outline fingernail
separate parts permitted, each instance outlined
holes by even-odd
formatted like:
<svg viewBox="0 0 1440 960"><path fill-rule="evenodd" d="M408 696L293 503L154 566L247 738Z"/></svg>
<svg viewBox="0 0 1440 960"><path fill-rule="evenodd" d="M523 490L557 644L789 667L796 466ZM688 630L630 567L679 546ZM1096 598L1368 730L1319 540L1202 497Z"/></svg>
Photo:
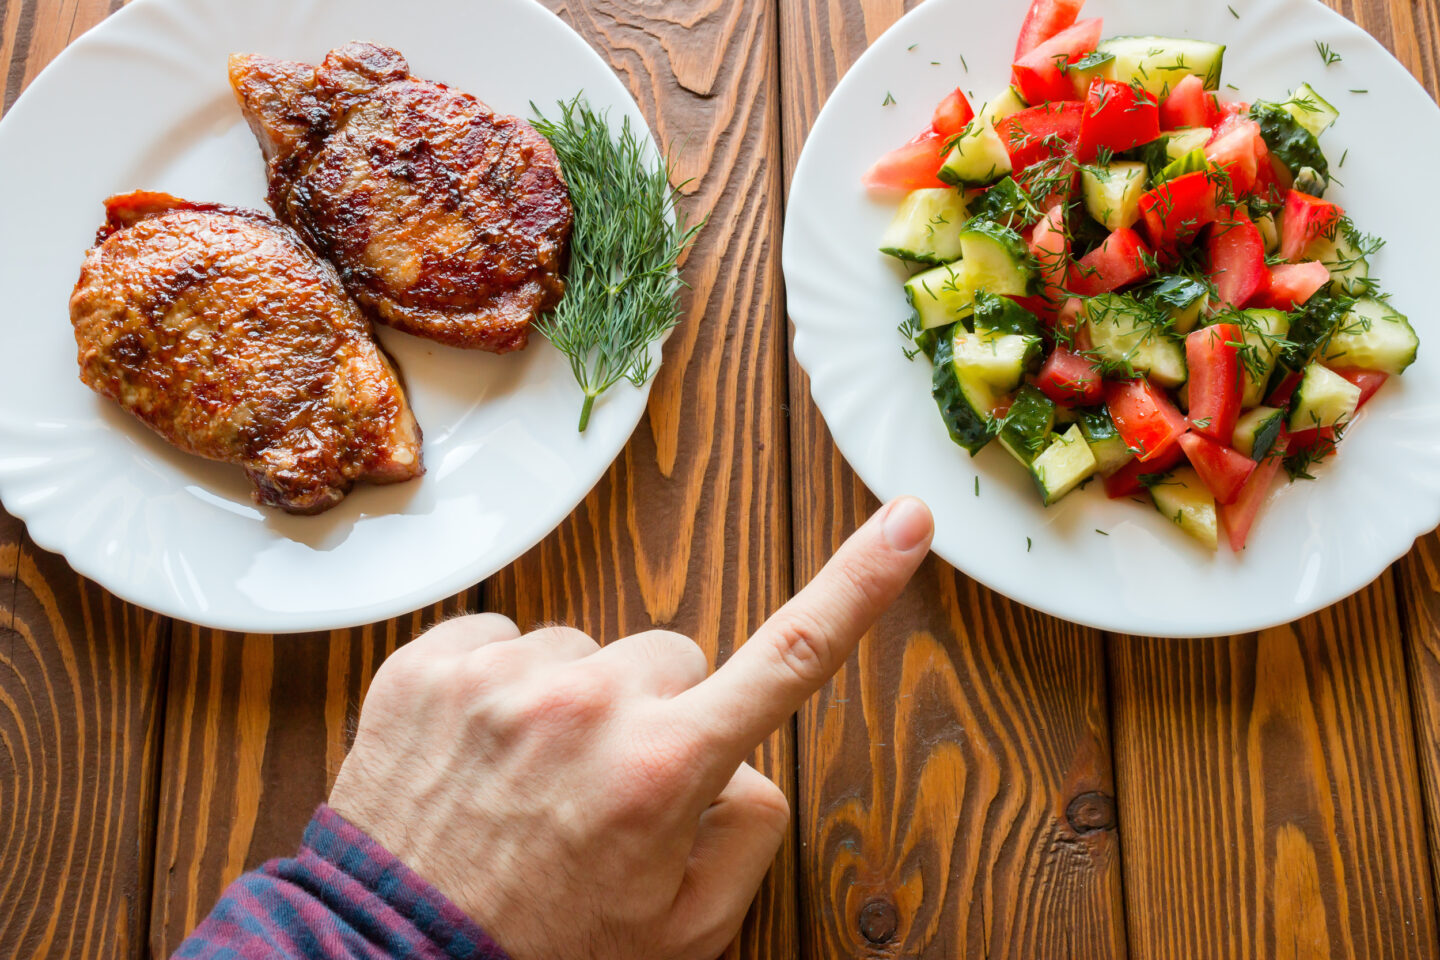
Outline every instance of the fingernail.
<svg viewBox="0 0 1440 960"><path fill-rule="evenodd" d="M903 552L913 550L928 538L931 533L933 521L928 507L921 501L913 497L902 497L892 502L888 508L882 524L885 540L892 549Z"/></svg>

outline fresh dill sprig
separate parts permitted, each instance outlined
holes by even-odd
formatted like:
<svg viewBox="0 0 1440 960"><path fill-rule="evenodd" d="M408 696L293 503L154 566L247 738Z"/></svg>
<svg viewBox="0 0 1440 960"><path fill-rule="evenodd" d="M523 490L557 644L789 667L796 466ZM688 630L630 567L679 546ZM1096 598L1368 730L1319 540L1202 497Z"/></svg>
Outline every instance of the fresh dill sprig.
<svg viewBox="0 0 1440 960"><path fill-rule="evenodd" d="M887 106L896 104L897 102L892 93L887 91L885 98L882 102L881 106Z"/></svg>
<svg viewBox="0 0 1440 960"><path fill-rule="evenodd" d="M1327 67L1340 63L1343 59L1329 44L1321 41L1316 41L1315 46L1321 57Z"/></svg>
<svg viewBox="0 0 1440 960"><path fill-rule="evenodd" d="M684 284L677 273L678 261L704 223L689 225L677 208L678 188L671 185L672 163L668 156L657 163L649 157L643 133L635 131L626 117L616 137L605 113L596 113L580 95L567 102L558 102L559 117L546 119L532 102L533 126L548 139L558 154L574 211L566 292L556 309L535 325L567 359L584 395L578 430L586 430L595 399L623 378L640 387L652 374L651 345L679 322L682 312L676 295Z"/></svg>

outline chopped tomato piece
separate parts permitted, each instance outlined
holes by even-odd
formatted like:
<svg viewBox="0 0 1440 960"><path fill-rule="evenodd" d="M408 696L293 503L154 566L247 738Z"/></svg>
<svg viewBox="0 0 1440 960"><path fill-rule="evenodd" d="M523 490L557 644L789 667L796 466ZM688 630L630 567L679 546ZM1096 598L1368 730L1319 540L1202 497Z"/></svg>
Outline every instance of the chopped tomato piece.
<svg viewBox="0 0 1440 960"><path fill-rule="evenodd" d="M1178 441L1196 472L1220 504L1231 504L1237 499L1243 486L1257 466L1256 462L1225 445L1205 436L1192 432L1180 436Z"/></svg>
<svg viewBox="0 0 1440 960"><path fill-rule="evenodd" d="M1244 343L1243 333L1237 324L1222 323L1190 332L1186 339L1186 358L1189 371L1189 414L1192 431L1227 444L1233 436L1240 410L1244 386L1243 370L1239 352Z"/></svg>
<svg viewBox="0 0 1440 960"><path fill-rule="evenodd" d="M1080 259L1071 272L1069 283L1071 291L1080 296L1093 296L1114 291L1148 276L1152 273L1150 252L1138 234L1131 228L1122 228L1115 231L1098 247Z"/></svg>
<svg viewBox="0 0 1440 960"><path fill-rule="evenodd" d="M1056 346L1037 375L1037 387L1054 402L1067 406L1097 404L1102 396L1103 385L1101 374L1090 359L1063 346Z"/></svg>
<svg viewBox="0 0 1440 960"><path fill-rule="evenodd" d="M1183 457L1183 451L1178 443L1172 443L1163 453L1147 462L1133 459L1120 468L1114 473L1104 478L1104 484L1108 498L1116 499L1141 493L1147 488L1141 480L1142 476L1163 474L1179 464Z"/></svg>
<svg viewBox="0 0 1440 960"><path fill-rule="evenodd" d="M1217 97L1217 106L1221 122L1229 118L1249 115L1251 105L1247 102L1242 101L1230 102L1220 102Z"/></svg>
<svg viewBox="0 0 1440 960"><path fill-rule="evenodd" d="M1332 235L1344 213L1343 209L1337 205L1291 188L1287 193L1279 224L1280 238L1280 254L1286 261L1297 262L1305 250L1316 238Z"/></svg>
<svg viewBox="0 0 1440 960"><path fill-rule="evenodd" d="M1118 152L1156 140L1160 134L1159 106L1149 94L1124 83L1097 78L1091 84L1080 129L1078 156L1084 162L1093 161L1102 147Z"/></svg>
<svg viewBox="0 0 1440 960"><path fill-rule="evenodd" d="M1233 503L1218 506L1218 512L1227 529L1229 542L1233 551L1238 552L1244 548L1248 535L1261 508L1265 502L1281 467L1287 441L1286 437L1281 436L1268 456L1256 466Z"/></svg>
<svg viewBox="0 0 1440 960"><path fill-rule="evenodd" d="M1055 35L1016 59L1012 67L1012 81L1025 102L1035 105L1074 98L1076 92L1061 66L1076 61L1094 51L1100 39L1103 23L1098 17L1081 21Z"/></svg>
<svg viewBox="0 0 1440 960"><path fill-rule="evenodd" d="M1269 291L1265 299L1267 305L1273 308L1288 311L1306 302L1317 292L1331 281L1330 270L1320 261L1310 261L1297 264L1278 264L1270 267Z"/></svg>
<svg viewBox="0 0 1440 960"><path fill-rule="evenodd" d="M1039 318L1048 326L1054 326L1057 319L1057 306L1048 302L1041 296L1009 296L1010 299Z"/></svg>
<svg viewBox="0 0 1440 960"><path fill-rule="evenodd" d="M1018 61L1037 47L1074 24L1085 0L1033 0L1020 31L1014 58Z"/></svg>
<svg viewBox="0 0 1440 960"><path fill-rule="evenodd" d="M1171 91L1159 109L1159 118L1162 129L1169 130L1213 126L1218 120L1218 108L1212 94L1205 92L1203 79L1195 75L1186 75Z"/></svg>
<svg viewBox="0 0 1440 960"><path fill-rule="evenodd" d="M1083 107L1077 102L1047 103L1018 112L998 122L995 129L1005 145L1014 169L1020 171L1049 158L1073 154L1078 140Z"/></svg>
<svg viewBox="0 0 1440 960"><path fill-rule="evenodd" d="M1189 427L1186 417L1171 403L1165 392L1144 379L1107 382L1104 388L1104 399L1120 435L1139 460L1149 462L1164 453Z"/></svg>
<svg viewBox="0 0 1440 960"><path fill-rule="evenodd" d="M1237 198L1254 192L1257 183L1259 150L1268 150L1260 133L1259 124L1249 119L1237 119L1225 122L1230 126L1222 133L1218 133L1205 147L1206 158L1228 175L1233 193Z"/></svg>
<svg viewBox="0 0 1440 960"><path fill-rule="evenodd" d="M865 187L874 190L909 192L917 189L948 186L935 176L943 161L941 149L945 139L932 131L927 131L906 144L882 156L861 179Z"/></svg>
<svg viewBox="0 0 1440 960"><path fill-rule="evenodd" d="M1338 449L1336 435L1333 427L1318 427L1290 434L1288 452L1292 454L1308 454L1319 460L1326 459Z"/></svg>
<svg viewBox="0 0 1440 960"><path fill-rule="evenodd" d="M1061 301L1069 270L1069 241L1065 231L1065 207L1061 204L1055 204L1048 212L1045 218L1036 224L1029 246L1039 266L1044 298L1051 303L1057 304Z"/></svg>
<svg viewBox="0 0 1440 960"><path fill-rule="evenodd" d="M1207 172L1198 171L1175 178L1141 196L1139 206L1152 245L1159 251L1173 251L1179 243L1193 239L1203 227L1215 220L1217 215L1214 186Z"/></svg>
<svg viewBox="0 0 1440 960"><path fill-rule="evenodd" d="M1354 369L1356 370L1334 370L1339 375L1361 389L1360 396L1357 407L1362 407L1379 389L1386 381L1389 376L1386 372Z"/></svg>
<svg viewBox="0 0 1440 960"><path fill-rule="evenodd" d="M1270 274L1265 261L1264 241L1257 227L1246 215L1237 213L1232 220L1216 223L1207 242L1207 259L1210 277L1216 285L1220 302L1238 309L1245 307L1256 297L1265 294L1269 286Z"/></svg>
<svg viewBox="0 0 1440 960"><path fill-rule="evenodd" d="M1279 408L1284 408L1288 406L1292 397L1302 378L1302 372L1290 372L1276 386L1266 401L1267 405Z"/></svg>
<svg viewBox="0 0 1440 960"><path fill-rule="evenodd" d="M940 101L933 114L932 129L942 137L953 137L962 132L975 116L975 112L962 90L957 88Z"/></svg>

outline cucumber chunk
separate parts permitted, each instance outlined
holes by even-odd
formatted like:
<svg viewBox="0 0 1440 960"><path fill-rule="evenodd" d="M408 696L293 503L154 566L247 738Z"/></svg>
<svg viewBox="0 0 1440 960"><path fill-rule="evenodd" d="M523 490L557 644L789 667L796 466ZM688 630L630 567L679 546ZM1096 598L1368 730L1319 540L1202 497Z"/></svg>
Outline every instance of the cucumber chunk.
<svg viewBox="0 0 1440 960"><path fill-rule="evenodd" d="M1090 88L1095 79L1115 80L1116 57L1112 54L1096 51L1087 55L1066 68L1066 75L1072 82L1076 100L1083 101L1087 99Z"/></svg>
<svg viewBox="0 0 1440 960"><path fill-rule="evenodd" d="M1212 550L1218 547L1218 519L1213 496L1191 467L1181 467L1150 487L1150 493L1158 511L1181 528L1184 532Z"/></svg>
<svg viewBox="0 0 1440 960"><path fill-rule="evenodd" d="M1153 183L1157 186L1189 173L1205 171L1208 167L1208 163L1204 150L1200 148L1196 148L1178 158L1174 159L1159 171L1153 178Z"/></svg>
<svg viewBox="0 0 1440 960"><path fill-rule="evenodd" d="M1211 137L1212 133L1211 129L1206 127L1180 128L1165 136L1165 149L1168 160L1173 162L1187 155L1196 150L1202 150Z"/></svg>
<svg viewBox="0 0 1440 960"><path fill-rule="evenodd" d="M1225 45L1185 38L1170 38L1151 36L1125 36L1106 39L1099 44L1098 51L1115 55L1114 80L1137 86L1162 99L1188 74L1201 77L1207 90L1219 89Z"/></svg>
<svg viewBox="0 0 1440 960"><path fill-rule="evenodd" d="M1092 346L1091 352L1107 363L1145 373L1159 385L1174 389L1186 380L1188 375L1183 348L1166 330L1165 317L1153 306L1119 294L1106 294L1089 299L1083 306L1082 315L1089 330Z"/></svg>
<svg viewBox="0 0 1440 960"><path fill-rule="evenodd" d="M1014 230L991 221L971 218L962 229L958 238L963 258L958 262L935 267L912 276L903 286L923 330L963 320L973 314L976 294L981 291L1022 297L1030 292L1036 269L1023 239Z"/></svg>
<svg viewBox="0 0 1440 960"><path fill-rule="evenodd" d="M1237 423L1232 441L1232 448L1258 462L1264 460L1278 438L1286 419L1284 411L1275 408L1261 405L1244 414Z"/></svg>
<svg viewBox="0 0 1440 960"><path fill-rule="evenodd" d="M1337 120L1340 112L1323 98L1307 83L1303 83L1280 107L1292 116L1300 125L1317 138Z"/></svg>
<svg viewBox="0 0 1440 960"><path fill-rule="evenodd" d="M1359 402L1360 388L1319 363L1307 364L1292 400L1288 426L1292 433L1319 427L1332 427L1345 424L1353 417Z"/></svg>
<svg viewBox="0 0 1440 960"><path fill-rule="evenodd" d="M1415 361L1418 352L1419 340L1408 320L1383 301L1370 297L1363 297L1356 301L1327 342L1323 356L1330 366L1339 369L1358 369L1382 371L1391 374L1400 374Z"/></svg>
<svg viewBox="0 0 1440 960"><path fill-rule="evenodd" d="M1038 219L1037 213L1028 195L1012 177L1007 176L993 185L974 194L969 203L972 219L986 219L1014 229L1021 229Z"/></svg>
<svg viewBox="0 0 1440 960"><path fill-rule="evenodd" d="M947 264L915 274L904 285L905 294L915 312L922 331L951 324L970 316L973 311L973 291L962 285L962 279L958 272L958 264Z"/></svg>
<svg viewBox="0 0 1440 960"><path fill-rule="evenodd" d="M998 437L1003 447L1028 469L1046 448L1054 431L1056 404L1033 386L1026 385L1018 392L1012 405L999 427Z"/></svg>
<svg viewBox="0 0 1440 960"><path fill-rule="evenodd" d="M1282 349L1280 341L1290 332L1290 314L1274 309L1252 308L1241 312L1238 317L1245 342L1241 357L1244 380L1244 392L1242 398L1242 409L1250 409L1260 404ZM1216 319L1227 321L1236 321L1235 315L1229 314Z"/></svg>
<svg viewBox="0 0 1440 960"><path fill-rule="evenodd" d="M957 185L981 185L991 183L1010 173L1012 169L1008 151L992 123L977 119L956 140L937 173L940 180Z"/></svg>
<svg viewBox="0 0 1440 960"><path fill-rule="evenodd" d="M1330 289L1332 293L1359 296L1373 291L1375 284L1371 281L1366 238L1362 236L1351 220L1345 218L1331 234L1318 237L1304 250L1302 260L1317 260L1325 264L1330 271L1332 279ZM1369 240L1368 245L1372 251L1376 242Z"/></svg>
<svg viewBox="0 0 1440 960"><path fill-rule="evenodd" d="M942 181L959 185L979 185L991 183L1011 172L1012 167L1008 151L995 129L995 123L1025 108L1025 104L1012 87L1007 86L1003 92L984 104L978 114L956 140L937 174Z"/></svg>
<svg viewBox="0 0 1440 960"><path fill-rule="evenodd" d="M1133 456L1106 409L1102 407L1097 410L1084 412L1080 415L1078 423L1096 461L1096 472L1107 477L1130 461Z"/></svg>
<svg viewBox="0 0 1440 960"><path fill-rule="evenodd" d="M1002 397L1018 386L1036 350L1036 343L1027 337L1007 334L977 334L969 332L962 323L955 323L950 337L941 340L936 353L932 392L953 441L973 455L985 446L994 435L996 426L995 412Z"/></svg>
<svg viewBox="0 0 1440 960"><path fill-rule="evenodd" d="M908 261L936 264L949 263L961 256L960 233L967 216L963 195L957 190L946 188L927 188L913 191L903 200L891 224L882 237L880 252Z"/></svg>
<svg viewBox="0 0 1440 960"><path fill-rule="evenodd" d="M1134 225L1140 218L1139 204L1146 188L1147 166L1137 162L1112 162L1108 166L1082 167L1082 189L1086 209L1089 215L1111 232Z"/></svg>
<svg viewBox="0 0 1440 960"><path fill-rule="evenodd" d="M1146 296L1168 315L1173 329L1178 334L1187 334L1196 327L1209 302L1209 286L1201 281L1181 275L1172 275L1159 278L1146 288Z"/></svg>
<svg viewBox="0 0 1440 960"><path fill-rule="evenodd" d="M1095 473L1098 464L1078 424L1071 426L1068 432L1056 438L1031 466L1031 471L1046 506L1051 505L1066 495Z"/></svg>

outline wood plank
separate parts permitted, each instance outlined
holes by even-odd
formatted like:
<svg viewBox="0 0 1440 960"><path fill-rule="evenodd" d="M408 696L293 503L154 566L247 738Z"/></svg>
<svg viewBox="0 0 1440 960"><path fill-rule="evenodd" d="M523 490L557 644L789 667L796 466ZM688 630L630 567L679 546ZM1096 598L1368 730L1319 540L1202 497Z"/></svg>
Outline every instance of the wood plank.
<svg viewBox="0 0 1440 960"><path fill-rule="evenodd" d="M140 955L148 922L150 873L168 625L158 616L121 603L72 572L60 557L39 550L26 537L19 521L0 510L0 863L8 865L0 873L0 956L99 958Z"/></svg>
<svg viewBox="0 0 1440 960"><path fill-rule="evenodd" d="M1099 635L1021 608L933 559L832 684L801 713L798 726L803 933L806 957L867 956L980 957L1117 957L1125 955L1102 643ZM872 40L904 11L899 2L781 0L781 48L785 165L792 172L807 130L836 80ZM791 364L792 515L797 580L809 577L877 504L844 464L809 396L804 373Z"/></svg>
<svg viewBox="0 0 1440 960"><path fill-rule="evenodd" d="M1440 534L1433 533L1421 539L1398 568L1402 616L1405 629L1410 688L1414 706L1414 722L1422 784L1433 886L1440 890Z"/></svg>
<svg viewBox="0 0 1440 960"><path fill-rule="evenodd" d="M176 622L170 657L154 875L154 903L148 942L154 957L166 957L208 912L224 887L241 873L271 858L293 854L314 807L325 799L351 741L360 704L377 668L387 655L440 618L478 608L478 590L472 590L410 615L361 629L282 637L223 633Z"/></svg>
<svg viewBox="0 0 1440 960"><path fill-rule="evenodd" d="M1115 742L1131 951L1137 958L1212 956L1436 957L1434 881L1426 845L1406 668L1406 640L1401 630L1394 577L1388 574L1357 596L1299 624L1255 636L1189 643L1115 637L1110 650ZM1434 0L1414 4L1376 0L1333 0L1333 6L1378 37L1435 93L1437 37ZM1437 642L1435 631L1414 630L1418 618L1411 611L1410 655L1418 684L1424 685L1424 644ZM1422 745L1434 811L1436 740L1424 741L1423 716L1434 704L1417 695L1422 721Z"/></svg>
<svg viewBox="0 0 1440 960"><path fill-rule="evenodd" d="M604 640L657 626L694 636L714 662L724 659L791 591L787 503L784 348L778 268L779 190L774 8L768 0L692 7L546 1L607 57L640 103L662 144L679 150L679 179L696 178L687 189L686 214L710 218L685 266L688 315L667 344L646 417L617 462L576 512L537 548L487 584L486 604L528 627L550 620L569 622ZM786 842L730 955L787 958L797 954L792 844ZM754 761L794 797L793 734L787 729L769 741Z"/></svg>
<svg viewBox="0 0 1440 960"><path fill-rule="evenodd" d="M0 509L0 862L10 867L0 877L0 956L114 957L142 955L148 928L158 768L169 626L162 618L122 603L74 573L60 557L39 550L23 533L22 525ZM77 34L103 16L102 5L88 0L0 0L0 104L7 111L27 83Z"/></svg>
<svg viewBox="0 0 1440 960"><path fill-rule="evenodd" d="M1392 576L1387 573L1373 588L1298 624L1244 637L1188 642L1116 637L1110 649L1115 745L1131 950L1134 958L1251 957L1440 957L1401 638Z"/></svg>

